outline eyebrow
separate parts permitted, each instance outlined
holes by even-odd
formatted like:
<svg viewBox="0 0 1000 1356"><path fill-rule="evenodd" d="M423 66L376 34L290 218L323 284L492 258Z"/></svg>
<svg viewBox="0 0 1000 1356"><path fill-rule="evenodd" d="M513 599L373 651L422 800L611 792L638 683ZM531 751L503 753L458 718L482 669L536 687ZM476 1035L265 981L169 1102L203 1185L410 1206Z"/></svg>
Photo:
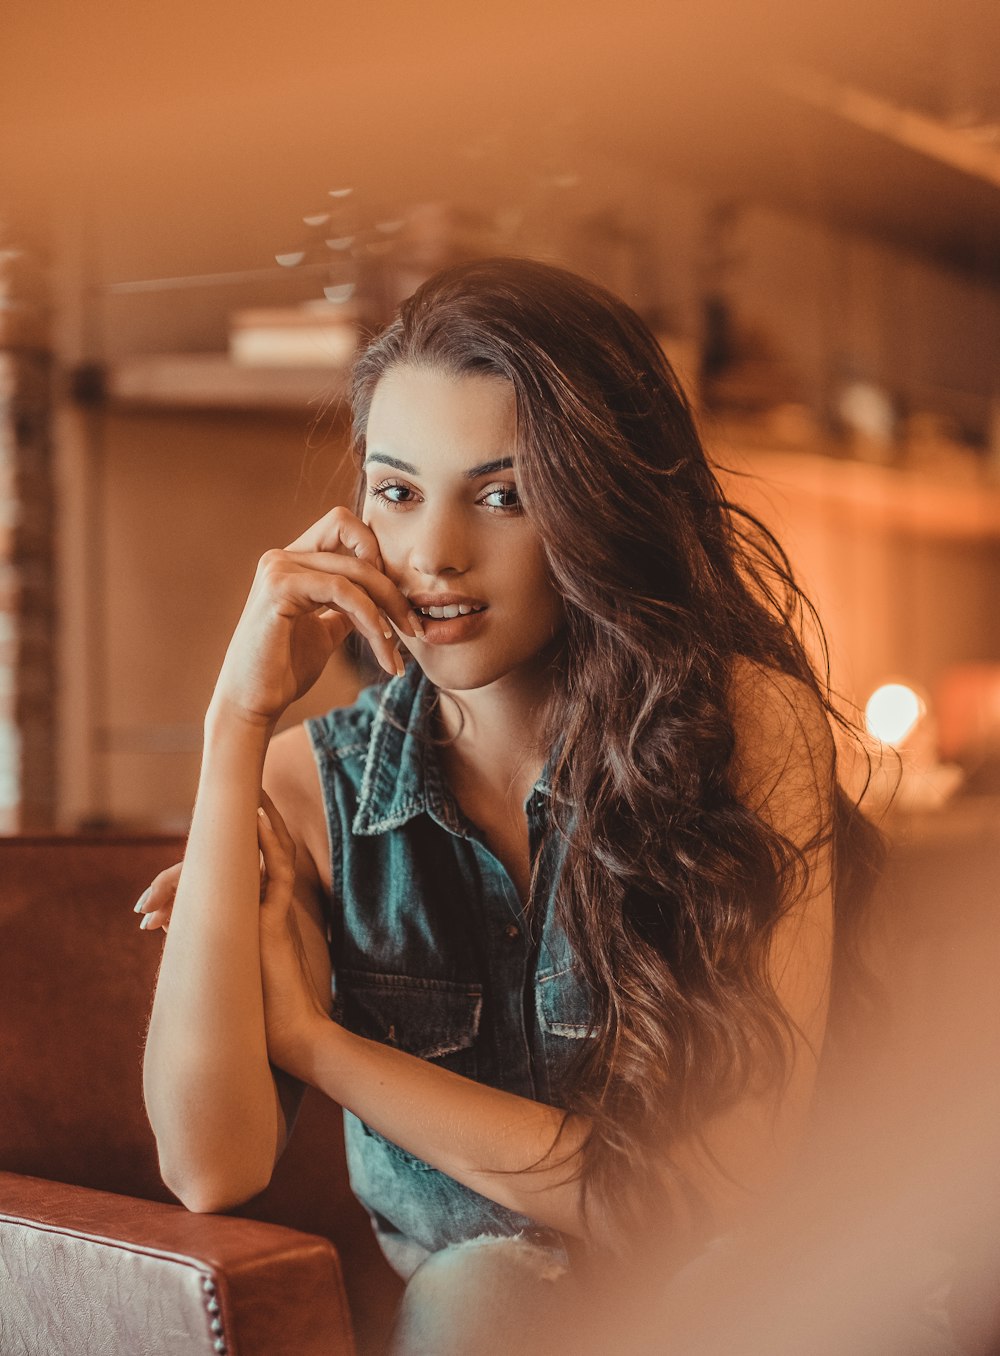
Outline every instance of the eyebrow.
<svg viewBox="0 0 1000 1356"><path fill-rule="evenodd" d="M506 456L472 467L463 473L464 477L471 480L513 468L513 458ZM364 469L373 463L383 464L415 476L420 474L419 469L407 462L380 452L376 452L365 456Z"/></svg>

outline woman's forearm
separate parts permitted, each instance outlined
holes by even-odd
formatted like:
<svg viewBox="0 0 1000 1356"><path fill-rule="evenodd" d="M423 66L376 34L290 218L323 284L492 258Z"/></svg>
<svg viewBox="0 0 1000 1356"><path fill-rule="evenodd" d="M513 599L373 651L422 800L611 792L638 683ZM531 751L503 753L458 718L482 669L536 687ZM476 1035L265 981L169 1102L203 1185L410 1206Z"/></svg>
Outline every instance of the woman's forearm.
<svg viewBox="0 0 1000 1356"><path fill-rule="evenodd" d="M222 1210L259 1192L268 1182L284 1125L267 1056L261 980L258 919L260 880L256 823L263 763L270 731L214 710L208 715L200 786L155 994L145 1054L144 1086L147 1109L156 1137L164 1180L190 1209Z"/></svg>
<svg viewBox="0 0 1000 1356"><path fill-rule="evenodd" d="M332 1021L316 1021L294 1073L354 1113L380 1134L482 1195L566 1234L584 1234L577 1154L586 1131L585 1121L569 1118L562 1110L475 1082L389 1046L354 1035Z"/></svg>
<svg viewBox="0 0 1000 1356"><path fill-rule="evenodd" d="M567 1235L584 1237L613 1228L614 1203L591 1199L585 1217L579 1173L581 1150L590 1126L586 1118L475 1082L401 1050L352 1034L328 1019L317 1019L299 1047L292 1070L299 1079L318 1088L403 1149L492 1200ZM670 1195L670 1233L679 1247L688 1228L695 1242L704 1221L692 1214L688 1197L677 1189L677 1174L687 1181L722 1232L740 1221L788 1164L802 1135L804 1113L812 1086L813 1062L798 1058L782 1098L745 1096L694 1134L664 1148L664 1178L650 1185L650 1206Z"/></svg>

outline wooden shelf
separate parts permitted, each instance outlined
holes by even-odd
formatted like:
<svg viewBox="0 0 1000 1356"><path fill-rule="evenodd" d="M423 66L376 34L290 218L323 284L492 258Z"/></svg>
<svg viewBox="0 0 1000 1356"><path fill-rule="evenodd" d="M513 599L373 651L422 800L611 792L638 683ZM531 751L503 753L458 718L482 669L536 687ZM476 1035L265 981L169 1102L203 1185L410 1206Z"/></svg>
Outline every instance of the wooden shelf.
<svg viewBox="0 0 1000 1356"><path fill-rule="evenodd" d="M250 366L233 363L226 354L209 353L184 355L144 355L124 359L102 370L102 398L114 407L187 410L300 411L307 414L323 408L330 400L341 400L346 394L346 370L338 366L292 367Z"/></svg>
<svg viewBox="0 0 1000 1356"><path fill-rule="evenodd" d="M760 491L779 501L785 494L800 501L804 498L823 505L831 514L840 513L884 531L888 529L915 536L967 540L1000 540L1000 486L989 482L973 483L935 478L930 473L884 466L809 452L738 448L724 444L711 449L717 464L761 481ZM725 477L732 496L739 502L742 475Z"/></svg>

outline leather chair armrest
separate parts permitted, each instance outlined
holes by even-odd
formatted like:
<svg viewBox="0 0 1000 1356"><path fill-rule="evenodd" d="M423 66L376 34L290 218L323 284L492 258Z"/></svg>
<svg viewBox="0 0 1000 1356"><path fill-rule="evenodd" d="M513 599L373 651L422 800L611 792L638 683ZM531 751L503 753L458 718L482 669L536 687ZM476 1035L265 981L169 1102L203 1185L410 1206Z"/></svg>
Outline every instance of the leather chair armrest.
<svg viewBox="0 0 1000 1356"><path fill-rule="evenodd" d="M175 1206L0 1171L0 1351L25 1356L106 1356L111 1353L175 1356L354 1356L355 1348L337 1252L326 1239L250 1219L194 1214Z"/></svg>

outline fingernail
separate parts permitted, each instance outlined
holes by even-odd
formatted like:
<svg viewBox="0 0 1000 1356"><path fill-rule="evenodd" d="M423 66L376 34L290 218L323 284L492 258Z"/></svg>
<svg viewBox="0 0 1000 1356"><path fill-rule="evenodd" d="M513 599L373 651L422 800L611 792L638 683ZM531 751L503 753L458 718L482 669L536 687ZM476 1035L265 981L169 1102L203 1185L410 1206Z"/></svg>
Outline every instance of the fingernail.
<svg viewBox="0 0 1000 1356"><path fill-rule="evenodd" d="M141 920L139 926L141 930L146 930L151 920L151 916L147 915L144 915Z"/></svg>
<svg viewBox="0 0 1000 1356"><path fill-rule="evenodd" d="M134 912L141 913L151 893L151 887L147 887L134 906Z"/></svg>
<svg viewBox="0 0 1000 1356"><path fill-rule="evenodd" d="M418 615L411 610L408 614L408 618L416 635L423 638L425 634L423 625Z"/></svg>
<svg viewBox="0 0 1000 1356"><path fill-rule="evenodd" d="M394 654L396 670L396 676L401 677L405 674L405 663L397 647L397 649Z"/></svg>
<svg viewBox="0 0 1000 1356"><path fill-rule="evenodd" d="M395 633L392 629L391 625L387 616L380 614L383 626L383 634L386 639L392 639Z"/></svg>
<svg viewBox="0 0 1000 1356"><path fill-rule="evenodd" d="M258 815L270 830L272 827L271 823L263 807L259 806L257 811Z"/></svg>

